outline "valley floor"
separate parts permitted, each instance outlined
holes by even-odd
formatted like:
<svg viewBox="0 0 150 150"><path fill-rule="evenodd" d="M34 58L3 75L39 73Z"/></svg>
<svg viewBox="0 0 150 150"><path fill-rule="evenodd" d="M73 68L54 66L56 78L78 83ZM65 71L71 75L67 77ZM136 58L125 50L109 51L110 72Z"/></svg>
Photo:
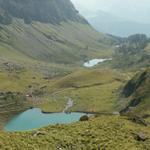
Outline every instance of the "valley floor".
<svg viewBox="0 0 150 150"><path fill-rule="evenodd" d="M97 112L105 114L112 114L119 111L121 107L118 107L118 100L121 98L120 95L122 89L129 80L135 74L131 72L124 72L111 69L97 68L88 69L77 67L72 69L61 66L57 71L48 69L52 66L45 66L45 68L42 66L35 66L40 69L34 70L29 65L27 69L25 68L13 71L12 72L3 66L1 67L0 78L1 83L0 88L1 91L0 100L3 111L10 112L5 118L8 118L5 120L0 118L0 123L4 123L10 118L11 110L16 110L16 115L18 108L22 108L22 110L28 109L30 107L39 107L45 112L61 112L65 110L70 111ZM5 150L102 150L150 150L150 126L145 126L129 121L127 117L108 115L101 115L103 116L92 117L89 121L72 123L68 125L59 125L51 126L40 129L27 132L13 132L13 133L2 131L0 133L0 149ZM140 135L144 136L144 140L139 138ZM42 68L47 70L38 71ZM52 76L54 72L57 73ZM60 73L57 77L58 72Z"/></svg>

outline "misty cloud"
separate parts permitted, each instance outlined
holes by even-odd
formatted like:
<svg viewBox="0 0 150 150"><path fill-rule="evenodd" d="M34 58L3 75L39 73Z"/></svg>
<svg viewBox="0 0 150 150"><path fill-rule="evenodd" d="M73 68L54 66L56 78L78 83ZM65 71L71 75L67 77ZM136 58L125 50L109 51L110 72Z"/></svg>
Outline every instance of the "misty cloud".
<svg viewBox="0 0 150 150"><path fill-rule="evenodd" d="M132 20L144 23L150 22L150 1L148 0L124 0L126 1L120 0L70 0L75 4L76 8L81 12L82 15L85 11L89 10L90 11L96 11L100 10L111 13L112 14L116 16L117 16L128 19L128 20Z"/></svg>

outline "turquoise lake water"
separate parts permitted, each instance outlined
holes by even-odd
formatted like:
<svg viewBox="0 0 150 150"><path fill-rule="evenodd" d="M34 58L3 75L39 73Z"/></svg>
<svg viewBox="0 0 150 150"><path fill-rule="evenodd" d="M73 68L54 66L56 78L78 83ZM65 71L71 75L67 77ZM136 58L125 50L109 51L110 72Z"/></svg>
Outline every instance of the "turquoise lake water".
<svg viewBox="0 0 150 150"><path fill-rule="evenodd" d="M4 128L7 131L25 131L34 129L44 127L49 125L62 124L66 124L78 121L79 120L81 116L85 115L85 113L72 113L68 114L64 113L56 113L46 114L42 113L40 109L36 108L32 109L31 109L24 112L11 119L6 125Z"/></svg>

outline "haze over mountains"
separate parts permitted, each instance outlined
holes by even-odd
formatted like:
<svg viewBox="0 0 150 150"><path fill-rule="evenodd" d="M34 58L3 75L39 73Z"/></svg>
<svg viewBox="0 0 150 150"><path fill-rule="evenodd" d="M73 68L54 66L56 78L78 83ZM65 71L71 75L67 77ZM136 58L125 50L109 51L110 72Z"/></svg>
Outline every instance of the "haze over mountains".
<svg viewBox="0 0 150 150"><path fill-rule="evenodd" d="M93 16L86 17L89 22L96 29L101 32L102 32L118 36L125 37L129 36L130 35L138 33L145 34L149 36L150 36L150 29L149 31L150 24L146 23L142 23L134 21L127 20L123 18L119 17L117 17L114 15L110 14L106 12L100 11L96 11L98 12L93 13Z"/></svg>
<svg viewBox="0 0 150 150"><path fill-rule="evenodd" d="M150 24L149 11L149 5L145 5L149 3L147 0L138 3L133 0L129 1L122 2L122 1L115 0L107 1L109 0L103 1L104 0L100 1L95 0L91 2L90 0L86 2L85 6L84 4L84 0L82 1L76 0L72 0L81 13L98 31L111 34L118 36L128 36L136 33L140 33L147 34L149 37L150 33L149 28Z"/></svg>

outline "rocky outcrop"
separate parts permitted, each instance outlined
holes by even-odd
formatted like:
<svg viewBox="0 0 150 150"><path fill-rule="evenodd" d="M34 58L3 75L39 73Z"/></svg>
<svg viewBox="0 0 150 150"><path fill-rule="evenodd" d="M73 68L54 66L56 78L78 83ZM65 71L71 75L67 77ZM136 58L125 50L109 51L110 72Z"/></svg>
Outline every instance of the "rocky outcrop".
<svg viewBox="0 0 150 150"><path fill-rule="evenodd" d="M10 92L0 92L0 128L12 117L20 112L21 112L27 109L28 105L26 98L22 93L18 92L12 92L8 91Z"/></svg>
<svg viewBox="0 0 150 150"><path fill-rule="evenodd" d="M78 22L83 23L87 23L87 21L80 16L78 12L74 7L70 0L22 0L0 0L0 22L4 24L10 23L13 16L14 17L15 17L23 19L25 23L29 24L33 21L38 21L42 22L47 23L57 24L63 21L67 21L69 20Z"/></svg>
<svg viewBox="0 0 150 150"><path fill-rule="evenodd" d="M142 72L140 75L137 75L131 80L127 83L123 90L122 94L123 96L128 97L132 95L133 93L134 95L134 91L135 93L137 89L138 91L138 87L139 89L141 85L145 82L147 75L147 71Z"/></svg>
<svg viewBox="0 0 150 150"><path fill-rule="evenodd" d="M143 110L144 109L148 110L150 106L149 105L150 93L149 94L150 88L150 68L135 75L135 77L128 82L123 89L122 93L120 94L122 95L121 98L123 99L122 102L125 101L127 101L128 102L126 106L121 110L121 113L125 113L134 111L138 111L139 112ZM142 108L141 110L140 107L141 103L142 104ZM139 111L136 109L140 109L140 110ZM136 108L138 107L139 105L139 108Z"/></svg>

